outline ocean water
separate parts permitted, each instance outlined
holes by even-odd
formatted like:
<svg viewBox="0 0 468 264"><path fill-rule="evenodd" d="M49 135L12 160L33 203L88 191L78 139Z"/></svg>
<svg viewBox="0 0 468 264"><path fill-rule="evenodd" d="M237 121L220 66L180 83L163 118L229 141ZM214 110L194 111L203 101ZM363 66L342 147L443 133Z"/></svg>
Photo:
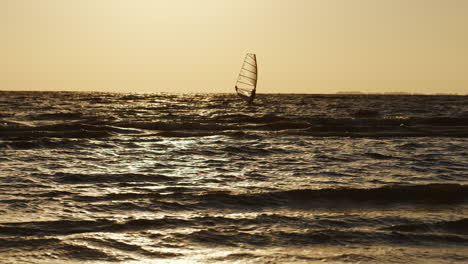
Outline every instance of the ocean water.
<svg viewBox="0 0 468 264"><path fill-rule="evenodd" d="M0 92L0 263L406 263L468 263L468 96L317 95L285 95L259 94L254 105L248 106L233 94L130 94L51 92Z"/></svg>

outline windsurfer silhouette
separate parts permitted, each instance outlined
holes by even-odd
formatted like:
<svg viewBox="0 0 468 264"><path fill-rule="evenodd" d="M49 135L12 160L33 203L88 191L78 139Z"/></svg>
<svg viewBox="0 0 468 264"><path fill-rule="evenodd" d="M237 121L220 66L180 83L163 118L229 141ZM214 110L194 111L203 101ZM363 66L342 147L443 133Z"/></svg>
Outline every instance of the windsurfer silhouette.
<svg viewBox="0 0 468 264"><path fill-rule="evenodd" d="M250 97L242 93L239 93L238 90L244 91L236 86L238 85L236 85L235 88L238 93L238 95L244 99L245 100L246 100L249 105L253 104L253 101L255 97L256 93L256 92L254 89L251 93Z"/></svg>
<svg viewBox="0 0 468 264"><path fill-rule="evenodd" d="M253 90L248 102L249 105L253 104L253 100L254 100L256 94L256 90Z"/></svg>

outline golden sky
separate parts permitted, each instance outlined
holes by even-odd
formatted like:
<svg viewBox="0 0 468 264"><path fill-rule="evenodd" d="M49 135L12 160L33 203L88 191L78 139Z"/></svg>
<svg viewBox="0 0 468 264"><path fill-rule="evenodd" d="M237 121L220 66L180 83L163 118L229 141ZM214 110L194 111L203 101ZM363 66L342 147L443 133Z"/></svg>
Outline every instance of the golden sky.
<svg viewBox="0 0 468 264"><path fill-rule="evenodd" d="M256 52L259 66L258 93L334 93L338 91L386 92L397 91L428 93L455 93L468 94L468 0L0 0L0 90L65 90L151 92L232 92L245 52Z"/></svg>

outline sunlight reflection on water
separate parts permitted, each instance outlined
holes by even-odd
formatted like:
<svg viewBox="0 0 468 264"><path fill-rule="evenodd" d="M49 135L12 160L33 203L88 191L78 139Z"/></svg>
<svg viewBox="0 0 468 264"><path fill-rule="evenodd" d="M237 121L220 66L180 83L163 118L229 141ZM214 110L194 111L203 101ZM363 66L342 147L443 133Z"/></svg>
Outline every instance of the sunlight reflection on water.
<svg viewBox="0 0 468 264"><path fill-rule="evenodd" d="M6 93L0 106L0 258L7 263L30 263L38 260L44 263L320 263L382 263L389 262L412 263L447 263L468 260L463 250L468 243L466 232L467 198L466 177L468 143L465 135L466 98L409 96L403 97L368 96L364 97L301 95L259 95L257 106L243 106L236 97L227 95L199 95L193 96L48 93ZM370 108L379 115L369 118L352 116L362 108ZM426 107L445 104L448 112L435 112Z"/></svg>

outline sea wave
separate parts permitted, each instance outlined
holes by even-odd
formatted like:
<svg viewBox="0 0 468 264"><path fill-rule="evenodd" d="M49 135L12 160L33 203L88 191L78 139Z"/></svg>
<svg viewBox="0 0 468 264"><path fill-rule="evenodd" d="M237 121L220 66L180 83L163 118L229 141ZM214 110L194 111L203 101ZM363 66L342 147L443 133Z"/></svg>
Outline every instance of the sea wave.
<svg viewBox="0 0 468 264"><path fill-rule="evenodd" d="M462 235L468 235L468 218L452 221L442 221L430 223L420 223L401 225L396 225L385 229L387 230L410 232L434 233L450 233Z"/></svg>
<svg viewBox="0 0 468 264"><path fill-rule="evenodd" d="M468 137L468 118L437 118L400 120L386 119L347 119L325 118L307 120L303 118L274 118L268 117L268 119L279 119L274 121L267 120L263 117L257 118L253 117L249 119L236 117L240 119L214 120L181 120L125 121L114 122L110 121L89 122L84 120L77 120L70 122L39 125L17 121L0 121L1 126L0 137L9 138L33 138L56 137L83 138L109 137L115 134L143 134L142 130L159 131L161 136L168 137L187 137L191 136L195 137L227 134L236 131L258 133L272 131L280 131L285 134L333 137L337 136L346 137L425 137L429 136L442 137Z"/></svg>
<svg viewBox="0 0 468 264"><path fill-rule="evenodd" d="M318 189L300 189L284 191L253 193L234 194L229 192L208 192L198 196L199 200L203 203L217 204L237 206L273 206L282 205L289 203L298 203L302 205L321 206L323 202L332 202L344 206L363 206L366 204L387 206L392 203L419 204L431 205L438 204L451 204L462 203L468 201L468 186L457 184L429 184L425 185L389 185L377 188L370 189L350 188Z"/></svg>

